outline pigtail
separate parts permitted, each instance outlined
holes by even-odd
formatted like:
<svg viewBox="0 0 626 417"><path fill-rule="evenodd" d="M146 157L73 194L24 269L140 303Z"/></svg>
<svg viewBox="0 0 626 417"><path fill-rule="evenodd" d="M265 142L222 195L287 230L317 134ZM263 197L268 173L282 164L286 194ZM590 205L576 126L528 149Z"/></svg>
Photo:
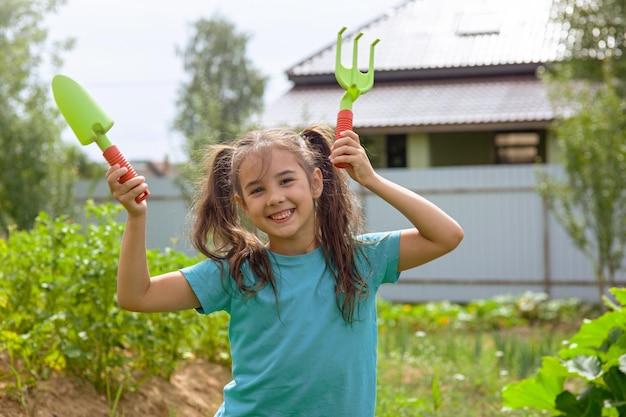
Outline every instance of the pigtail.
<svg viewBox="0 0 626 417"><path fill-rule="evenodd" d="M317 230L318 234L317 238L321 245L326 258L329 262L336 282L336 296L338 305L346 322L353 322L355 312L361 299L367 295L368 289L367 283L360 275L357 269L355 259L355 252L358 248L358 244L355 240L355 236L361 233L363 223L359 208L359 204L350 188L345 171L335 167L329 159L334 133L331 129L318 126L314 126L305 130L302 135L315 155L317 167L322 171L324 184L323 192L317 202L316 217L318 224Z"/></svg>
<svg viewBox="0 0 626 417"><path fill-rule="evenodd" d="M216 259L223 259L232 241L230 236L238 220L236 204L230 182L230 167L234 148L227 146L216 146L206 162L206 171L208 175L203 178L200 187L201 196L198 200L192 238L193 245L205 256ZM208 244L212 239L212 244L210 249Z"/></svg>
<svg viewBox="0 0 626 417"><path fill-rule="evenodd" d="M202 181L200 187L200 195L195 211L195 218L192 236L193 245L201 253L209 258L216 260L218 265L222 266L222 261L228 261L230 273L234 279L240 292L248 297L252 296L263 286L268 283L276 294L276 289L268 256L261 241L257 238L255 234L245 229L241 224L232 181L232 161L235 148L227 145L215 145L206 162L206 170L208 174ZM245 283L242 268L246 260L258 279L256 283Z"/></svg>

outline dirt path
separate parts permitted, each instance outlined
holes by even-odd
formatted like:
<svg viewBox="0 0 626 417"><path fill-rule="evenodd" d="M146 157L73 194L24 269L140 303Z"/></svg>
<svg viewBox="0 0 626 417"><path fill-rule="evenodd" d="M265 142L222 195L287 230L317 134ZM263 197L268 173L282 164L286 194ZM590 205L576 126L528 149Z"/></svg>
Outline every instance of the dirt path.
<svg viewBox="0 0 626 417"><path fill-rule="evenodd" d="M212 417L222 401L222 389L231 379L230 370L222 366L202 361L194 361L184 366L173 374L170 381L155 377L148 378L137 392L128 392L124 394L118 407L118 415L126 417L142 417L146 416L157 417ZM0 397L0 417L110 417L110 410L105 397L97 393L83 381L62 377L43 382L29 395L28 413L16 402Z"/></svg>

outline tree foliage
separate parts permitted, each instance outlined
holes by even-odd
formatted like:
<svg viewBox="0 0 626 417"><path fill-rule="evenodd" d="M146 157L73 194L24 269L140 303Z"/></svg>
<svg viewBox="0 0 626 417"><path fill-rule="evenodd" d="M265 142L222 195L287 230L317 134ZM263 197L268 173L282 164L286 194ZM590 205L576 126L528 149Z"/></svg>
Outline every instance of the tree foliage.
<svg viewBox="0 0 626 417"><path fill-rule="evenodd" d="M61 125L59 114L50 99L50 86L48 80L39 80L38 71L48 58L52 64L60 64L59 52L72 44L47 45L47 30L41 27L45 16L55 11L66 0L3 0L0 4L0 150L0 235L5 233L11 224L21 228L30 228L40 210L45 210L52 214L57 214L65 210L72 196L71 158L78 151L60 142Z"/></svg>
<svg viewBox="0 0 626 417"><path fill-rule="evenodd" d="M626 73L626 12L626 0L555 0L555 19L563 28L566 35L563 41L565 59L559 66L560 72L567 72L569 77L603 81L605 73L602 69L606 62L610 62L614 72L619 78L623 78Z"/></svg>
<svg viewBox="0 0 626 417"><path fill-rule="evenodd" d="M626 126L623 116L626 105L626 91L622 80L626 73L623 52L626 45L624 11L626 0L587 1L583 0L555 0L555 18L564 29L562 47L566 52L561 60L548 66L544 74L557 117L551 128L560 146L565 177L561 179L541 171L540 192L548 202L554 214L578 248L591 260L597 280L599 293L603 295L607 285L613 286L616 274L623 265L626 246Z"/></svg>
<svg viewBox="0 0 626 417"><path fill-rule="evenodd" d="M626 121L623 117L626 106L611 84L604 84L597 88L584 88L575 92L560 90L561 99L569 97L570 102L576 102L579 108L573 116L558 121L553 125L562 151L565 179L543 175L540 190L549 203L555 216L564 227L575 244L592 262L600 296L608 285L614 286L616 273L623 263L626 245Z"/></svg>
<svg viewBox="0 0 626 417"><path fill-rule="evenodd" d="M209 142L222 141L239 134L250 116L261 109L266 80L252 64L246 56L246 49L249 36L237 33L233 24L220 18L210 20L200 19L193 26L194 33L184 51L178 53L182 54L184 68L189 76L189 81L181 86L177 103L178 113L174 127L186 136L188 150L193 150Z"/></svg>
<svg viewBox="0 0 626 417"><path fill-rule="evenodd" d="M182 133L185 138L184 150L191 160L196 160L200 152L207 144L221 142L233 138L246 128L246 124L251 116L262 109L264 92L267 80L253 65L246 55L246 48L250 36L237 32L233 24L219 17L210 20L200 19L193 26L192 36L184 50L179 52L183 59L183 66L190 79L179 88L177 104L177 116L174 122L174 129ZM183 172L183 177L189 180L193 178L193 170L188 167Z"/></svg>

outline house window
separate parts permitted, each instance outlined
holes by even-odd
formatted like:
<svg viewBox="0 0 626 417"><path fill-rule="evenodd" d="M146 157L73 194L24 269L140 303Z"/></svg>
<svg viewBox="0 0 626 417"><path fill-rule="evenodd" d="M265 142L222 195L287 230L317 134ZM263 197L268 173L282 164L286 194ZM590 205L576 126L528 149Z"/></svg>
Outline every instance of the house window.
<svg viewBox="0 0 626 417"><path fill-rule="evenodd" d="M399 134L395 135L387 135L387 168L405 168L407 165L407 138L405 134Z"/></svg>
<svg viewBox="0 0 626 417"><path fill-rule="evenodd" d="M541 149L542 141L538 132L511 132L507 133L497 133L495 136L495 155L497 164L524 164L535 163L541 158L543 153Z"/></svg>

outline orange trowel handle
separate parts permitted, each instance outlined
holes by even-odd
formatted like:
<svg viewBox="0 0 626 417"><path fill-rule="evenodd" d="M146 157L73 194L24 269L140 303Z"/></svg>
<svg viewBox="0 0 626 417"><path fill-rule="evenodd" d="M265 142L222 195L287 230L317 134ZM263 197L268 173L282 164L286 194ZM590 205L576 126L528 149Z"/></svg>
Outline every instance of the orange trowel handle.
<svg viewBox="0 0 626 417"><path fill-rule="evenodd" d="M121 177L118 182L123 183L137 176L136 172L117 147L116 145L112 145L104 151L103 155L111 167L116 164L122 167L126 167L128 171ZM135 202L139 203L148 198L151 193L147 190L135 198Z"/></svg>
<svg viewBox="0 0 626 417"><path fill-rule="evenodd" d="M337 119L335 140L341 138L340 133L347 130L352 130L353 126L353 112L348 109L342 109L338 111ZM336 167L341 168L345 168L350 164L343 163L335 164Z"/></svg>

